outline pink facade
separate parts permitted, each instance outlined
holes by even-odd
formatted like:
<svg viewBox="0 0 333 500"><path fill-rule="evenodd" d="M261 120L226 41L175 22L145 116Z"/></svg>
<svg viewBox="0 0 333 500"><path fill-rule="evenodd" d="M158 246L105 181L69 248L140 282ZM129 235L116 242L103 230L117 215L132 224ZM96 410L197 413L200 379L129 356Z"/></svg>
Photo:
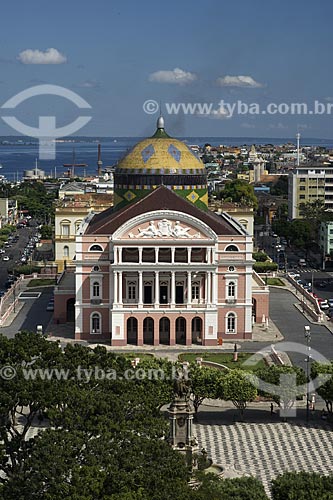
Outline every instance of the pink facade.
<svg viewBox="0 0 333 500"><path fill-rule="evenodd" d="M268 318L268 289L252 269L252 239L240 225L228 216L203 211L193 206L166 188L161 186L143 199L131 206L117 212L110 209L87 221L82 236L77 237L75 269L75 311L75 338L93 341L110 341L113 346L123 346L129 343L139 345L188 345L195 344L217 346L222 342L251 338L253 322ZM55 319L62 323L66 317L66 302L70 296L62 287L61 280L55 295Z"/></svg>

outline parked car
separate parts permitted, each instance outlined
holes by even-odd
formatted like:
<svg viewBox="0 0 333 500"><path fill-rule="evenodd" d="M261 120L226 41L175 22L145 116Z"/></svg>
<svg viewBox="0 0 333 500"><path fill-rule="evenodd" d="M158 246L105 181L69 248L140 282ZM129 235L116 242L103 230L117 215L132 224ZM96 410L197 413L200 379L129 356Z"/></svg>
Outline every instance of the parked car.
<svg viewBox="0 0 333 500"><path fill-rule="evenodd" d="M46 310L48 311L52 311L53 313L54 309L54 302L52 302L50 301L47 306Z"/></svg>
<svg viewBox="0 0 333 500"><path fill-rule="evenodd" d="M300 278L300 274L296 272L292 272L294 271L290 272L289 271L288 275L295 280L298 278Z"/></svg>
<svg viewBox="0 0 333 500"><path fill-rule="evenodd" d="M330 307L327 300L325 299L323 300L319 303L320 308L323 310L329 310Z"/></svg>
<svg viewBox="0 0 333 500"><path fill-rule="evenodd" d="M10 259L8 255L4 255L3 257L3 261L9 261Z"/></svg>

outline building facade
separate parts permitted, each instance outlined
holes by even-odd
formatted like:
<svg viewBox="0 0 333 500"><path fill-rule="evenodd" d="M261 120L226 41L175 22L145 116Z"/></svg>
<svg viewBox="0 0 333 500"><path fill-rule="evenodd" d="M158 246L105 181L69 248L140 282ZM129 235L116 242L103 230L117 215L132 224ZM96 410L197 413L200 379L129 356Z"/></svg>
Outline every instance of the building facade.
<svg viewBox="0 0 333 500"><path fill-rule="evenodd" d="M75 257L76 249L76 235L79 233L79 229L82 222L91 212L98 213L113 205L113 195L108 194L88 193L81 194L61 195L61 198L57 201L55 209L55 262L58 267L58 271L62 272L65 267L72 264Z"/></svg>
<svg viewBox="0 0 333 500"><path fill-rule="evenodd" d="M164 124L159 119L157 134L134 147L135 161L131 151L121 162L115 172L115 190L116 206L97 214L91 213L80 226L80 234L76 236L75 293L71 294L69 273L63 273L55 292L55 320L60 322L75 314L75 338L93 341L110 341L113 346L136 345L190 344L218 345L225 339L251 339L253 322L264 322L268 317L268 289L260 278L253 271L252 253L253 249L252 237L241 224L225 213L217 214L207 209L207 184L204 166L184 143L169 137L164 130ZM144 195L140 191L140 186L145 186Z"/></svg>
<svg viewBox="0 0 333 500"><path fill-rule="evenodd" d="M323 201L327 210L333 210L333 167L331 166L320 165L318 166L304 167L304 166L295 168L289 175L288 194L288 215L291 219L300 218L300 204L319 200Z"/></svg>

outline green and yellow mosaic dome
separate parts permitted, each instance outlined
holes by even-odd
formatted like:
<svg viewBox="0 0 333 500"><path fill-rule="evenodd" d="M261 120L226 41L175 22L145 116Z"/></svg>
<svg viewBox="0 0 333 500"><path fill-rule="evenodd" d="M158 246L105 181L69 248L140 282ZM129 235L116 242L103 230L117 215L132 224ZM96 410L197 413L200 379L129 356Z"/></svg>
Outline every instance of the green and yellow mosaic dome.
<svg viewBox="0 0 333 500"><path fill-rule="evenodd" d="M164 119L160 117L157 123L157 129L154 135L150 138L145 139L134 146L132 150L118 163L114 175L114 206L120 208L141 198L160 185L164 185L200 208L207 208L208 202L207 180L205 166L197 155L184 142L170 137L164 130Z"/></svg>

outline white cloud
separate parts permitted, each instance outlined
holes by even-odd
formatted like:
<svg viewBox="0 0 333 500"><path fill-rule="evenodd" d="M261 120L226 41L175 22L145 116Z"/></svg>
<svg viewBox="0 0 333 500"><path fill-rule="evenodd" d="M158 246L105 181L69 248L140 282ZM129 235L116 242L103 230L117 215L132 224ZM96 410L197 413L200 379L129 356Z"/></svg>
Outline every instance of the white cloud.
<svg viewBox="0 0 333 500"><path fill-rule="evenodd" d="M183 85L191 83L197 79L197 76L193 73L185 71L179 68L176 68L172 70L161 70L153 73L149 75L149 81L153 82L162 83L170 83L174 84Z"/></svg>
<svg viewBox="0 0 333 500"><path fill-rule="evenodd" d="M36 50L32 49L27 49L21 52L20 53L17 58L21 63L26 64L61 64L67 62L67 58L56 49L54 48L48 48L45 52L41 51L37 49Z"/></svg>
<svg viewBox="0 0 333 500"><path fill-rule="evenodd" d="M224 87L241 87L256 88L260 88L264 85L256 81L250 76L243 76L241 75L237 76L233 76L227 75L226 76L218 78L216 81L219 86Z"/></svg>

